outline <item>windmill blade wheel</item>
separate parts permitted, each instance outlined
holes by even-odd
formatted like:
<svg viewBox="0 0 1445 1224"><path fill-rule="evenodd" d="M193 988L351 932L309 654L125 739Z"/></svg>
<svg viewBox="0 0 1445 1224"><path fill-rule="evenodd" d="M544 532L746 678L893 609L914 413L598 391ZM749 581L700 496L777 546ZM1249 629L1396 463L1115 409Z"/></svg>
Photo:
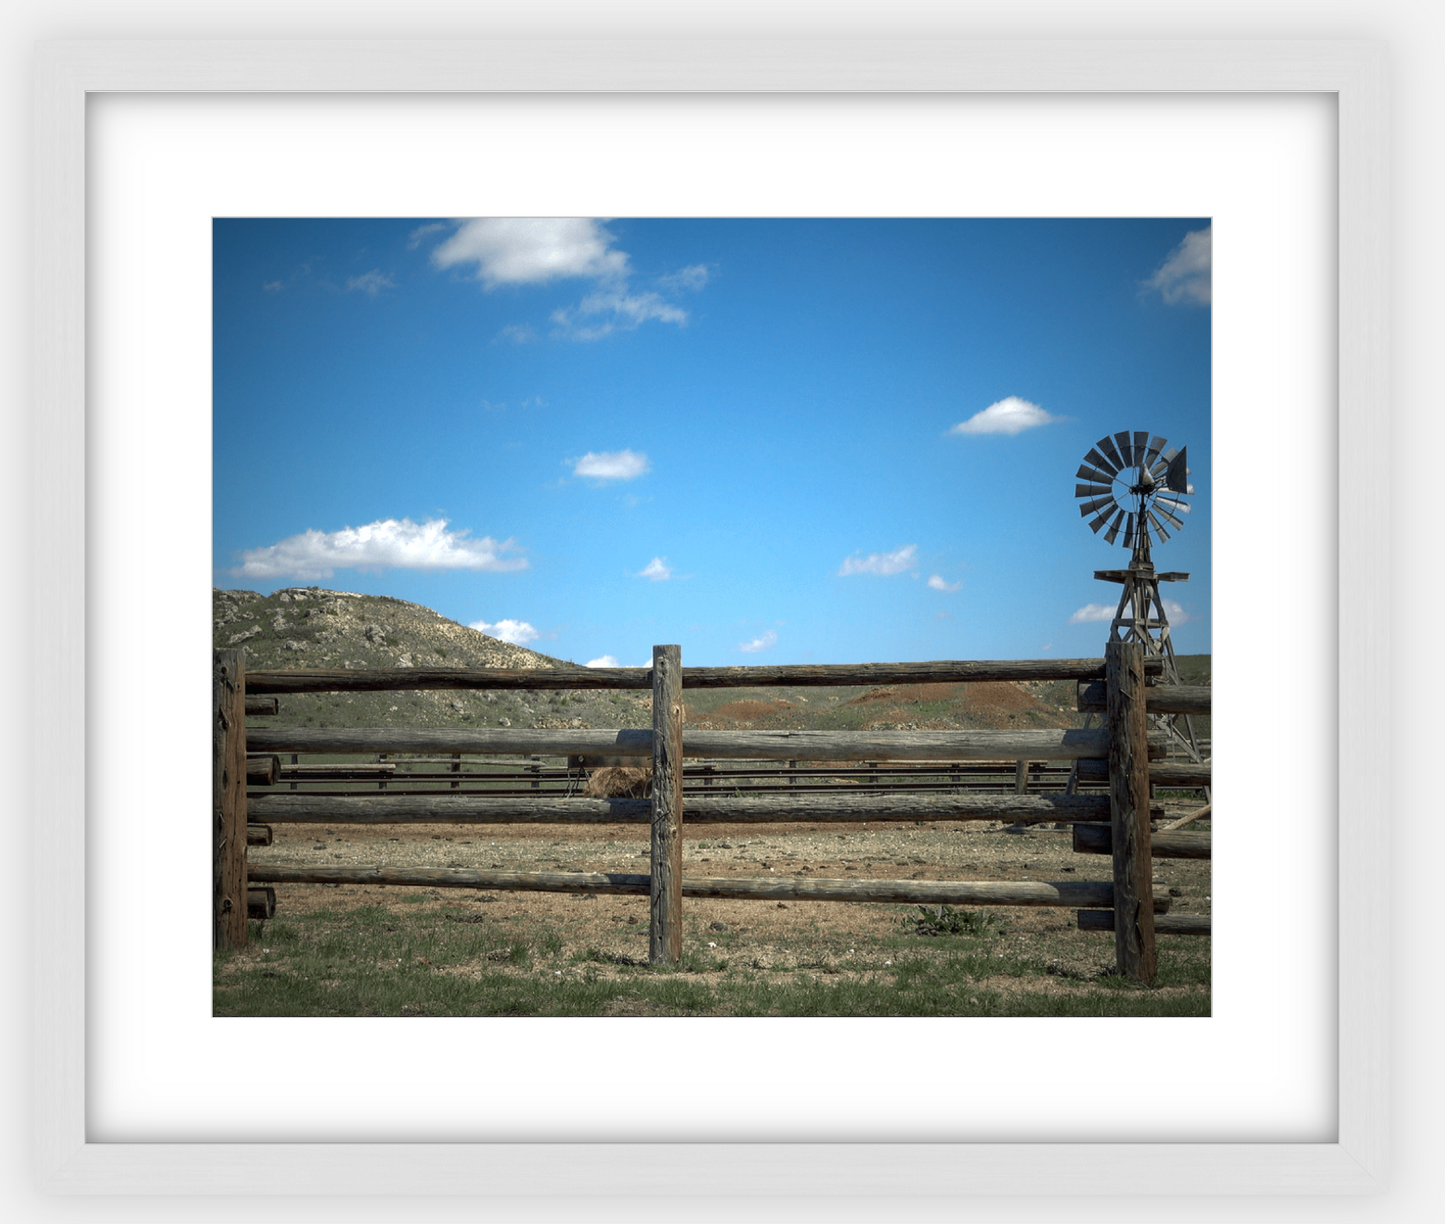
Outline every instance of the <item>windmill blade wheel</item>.
<svg viewBox="0 0 1445 1224"><path fill-rule="evenodd" d="M1138 559L1147 559L1151 543L1163 543L1179 532L1191 507L1183 500L1194 491L1188 483L1187 448L1171 448L1165 438L1146 431L1120 431L1103 437L1087 452L1076 472L1075 497L1080 501L1080 513L1094 534L1102 532L1107 543L1121 542Z"/></svg>

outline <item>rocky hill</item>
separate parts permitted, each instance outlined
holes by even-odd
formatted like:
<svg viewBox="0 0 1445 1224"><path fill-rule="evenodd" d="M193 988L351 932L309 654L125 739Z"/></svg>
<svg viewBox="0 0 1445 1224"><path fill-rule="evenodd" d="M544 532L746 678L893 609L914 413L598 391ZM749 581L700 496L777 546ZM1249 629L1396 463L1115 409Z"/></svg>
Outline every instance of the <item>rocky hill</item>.
<svg viewBox="0 0 1445 1224"><path fill-rule="evenodd" d="M245 648L248 669L426 667L551 669L569 663L486 636L423 606L394 598L305 587L284 589L267 596L248 591L213 591L213 644ZM914 729L1073 727L1082 725L1070 682L932 684L845 688L786 687L759 689L690 690L686 697L686 724L699 728ZM644 691L523 692L470 690L298 695L282 697L280 717L267 717L267 725L364 726L650 727L651 695ZM1180 656L1185 683L1209 683L1209 656Z"/></svg>
<svg viewBox="0 0 1445 1224"><path fill-rule="evenodd" d="M561 660L495 639L446 618L428 607L393 598L308 587L281 589L267 596L244 590L213 590L213 645L245 648L247 669L447 667L548 669L566 665ZM296 695L281 698L281 716L268 718L265 725L374 726L401 724L424 726L650 726L650 701L645 694L602 691L582 694L482 690Z"/></svg>

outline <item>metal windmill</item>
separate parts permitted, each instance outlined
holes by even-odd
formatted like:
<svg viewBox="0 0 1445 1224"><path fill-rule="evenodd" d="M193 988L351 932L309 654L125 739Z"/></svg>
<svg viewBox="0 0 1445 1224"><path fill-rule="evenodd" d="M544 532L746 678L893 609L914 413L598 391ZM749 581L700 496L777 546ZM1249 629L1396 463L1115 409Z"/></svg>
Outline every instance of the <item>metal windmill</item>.
<svg viewBox="0 0 1445 1224"><path fill-rule="evenodd" d="M1154 571L1150 550L1152 540L1166 541L1183 526L1182 516L1192 508L1182 499L1195 491L1188 481L1187 448L1169 448L1166 439L1148 433L1123 431L1100 439L1078 468L1075 496L1081 499L1081 514L1096 535L1102 532L1110 545L1122 536L1122 545L1132 551L1128 569L1095 571L1094 578L1124 585L1108 639L1142 643L1147 654L1162 658L1165 683L1180 684L1165 607L1159 592L1159 582L1188 581L1188 573ZM1154 719L1194 761L1201 758L1190 715L1168 715Z"/></svg>

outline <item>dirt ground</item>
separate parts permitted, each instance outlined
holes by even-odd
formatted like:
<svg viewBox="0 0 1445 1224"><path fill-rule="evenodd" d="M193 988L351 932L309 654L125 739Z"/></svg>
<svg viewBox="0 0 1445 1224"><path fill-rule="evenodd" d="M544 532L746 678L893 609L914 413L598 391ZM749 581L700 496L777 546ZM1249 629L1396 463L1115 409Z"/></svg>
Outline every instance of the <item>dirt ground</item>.
<svg viewBox="0 0 1445 1224"><path fill-rule="evenodd" d="M1073 853L1068 829L1011 827L997 822L948 822L925 825L885 822L862 825L696 825L684 834L684 876L798 876L815 879L1059 881L1111 879L1110 857ZM497 868L502 870L648 873L649 832L646 826L459 825L367 826L274 825L274 845L249 850L253 864ZM478 905L487 918L523 917L585 932L587 942L609 955L647 959L648 897L381 886L277 885L277 919L312 910L381 905L415 915L420 909ZM734 955L756 968L782 971L811 965L826 966L853 934L862 946L871 936L896 935L909 907L892 904L685 898L685 940L705 940L708 930L727 929ZM1076 931L1074 910L1049 907L997 907L1010 946L1027 947L1030 939L1048 943L1051 960L1067 973L1098 973L1101 954L1111 961L1112 935ZM1155 859L1155 881L1172 889L1176 912L1210 913L1210 863L1201 860Z"/></svg>

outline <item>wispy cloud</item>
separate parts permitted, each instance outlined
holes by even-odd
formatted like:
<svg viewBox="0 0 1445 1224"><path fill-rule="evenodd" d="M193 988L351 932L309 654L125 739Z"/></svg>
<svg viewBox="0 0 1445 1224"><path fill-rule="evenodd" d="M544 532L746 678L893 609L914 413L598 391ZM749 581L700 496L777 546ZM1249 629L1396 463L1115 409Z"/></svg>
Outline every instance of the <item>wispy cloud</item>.
<svg viewBox="0 0 1445 1224"><path fill-rule="evenodd" d="M528 622L512 619L504 619L494 623L482 621L471 622L469 627L489 636L514 645L525 646L528 642L536 640L540 635L537 629Z"/></svg>
<svg viewBox="0 0 1445 1224"><path fill-rule="evenodd" d="M639 571L635 576L647 578L652 581L664 581L671 578L673 571L666 563L665 558L654 557L643 570Z"/></svg>
<svg viewBox="0 0 1445 1224"><path fill-rule="evenodd" d="M433 222L419 227L409 233L406 245L408 249L416 249L421 243L423 239L434 233L439 233L451 228L451 223L445 222Z"/></svg>
<svg viewBox="0 0 1445 1224"><path fill-rule="evenodd" d="M1070 617L1068 623L1075 624L1093 622L1111 622L1117 612L1117 605L1103 605L1090 603L1076 610ZM1165 613L1171 626L1178 626L1186 623L1191 619L1185 609L1177 602L1166 598L1162 600Z"/></svg>
<svg viewBox="0 0 1445 1224"><path fill-rule="evenodd" d="M279 280L263 283L263 290L269 292L279 292L283 290L284 286L283 282Z"/></svg>
<svg viewBox="0 0 1445 1224"><path fill-rule="evenodd" d="M893 575L910 569L914 566L917 545L909 544L891 553L874 553L865 557L856 554L845 559L838 573L840 577L858 574Z"/></svg>
<svg viewBox="0 0 1445 1224"><path fill-rule="evenodd" d="M375 269L363 275L349 278L347 284L347 290L363 292L372 297L377 296L381 289L395 287L394 282L389 274L384 274Z"/></svg>
<svg viewBox="0 0 1445 1224"><path fill-rule="evenodd" d="M1166 304L1210 305L1212 301L1212 224L1202 230L1189 232L1153 275L1142 284L1145 289L1159 292Z"/></svg>
<svg viewBox="0 0 1445 1224"><path fill-rule="evenodd" d="M1065 419L1050 414L1037 405L1016 396L1009 396L988 406L968 419L953 426L948 432L952 434L1001 434L1015 435L1026 430Z"/></svg>
<svg viewBox="0 0 1445 1224"><path fill-rule="evenodd" d="M618 452L589 452L576 461L573 470L574 475L601 480L631 480L650 471L650 464L646 454L625 449Z"/></svg>
<svg viewBox="0 0 1445 1224"><path fill-rule="evenodd" d="M657 280L658 286L666 290L696 292L703 288L709 280L709 269L704 264L696 264L684 268L675 273L660 276Z"/></svg>
<svg viewBox="0 0 1445 1224"><path fill-rule="evenodd" d="M504 340L512 343L521 344L532 342L538 339L538 334L529 324L513 324L503 327L494 340Z"/></svg>
<svg viewBox="0 0 1445 1224"><path fill-rule="evenodd" d="M744 653L757 653L771 648L778 641L776 632L769 630L748 642L738 644L737 649Z"/></svg>
<svg viewBox="0 0 1445 1224"><path fill-rule="evenodd" d="M960 590L963 583L959 582L949 583L937 574L932 574L927 581L927 585L932 589L944 592L954 592Z"/></svg>
<svg viewBox="0 0 1445 1224"><path fill-rule="evenodd" d="M518 550L513 540L498 541L489 536L471 540L468 531L447 531L448 519L431 520L418 524L408 519L390 519L328 533L312 530L287 538L276 544L242 552L242 564L230 571L234 577L264 580L274 578L329 579L337 568L352 568L375 571L391 568L432 570L459 569L504 572L528 568L526 558L503 555Z"/></svg>
<svg viewBox="0 0 1445 1224"><path fill-rule="evenodd" d="M603 291L586 295L576 308L562 308L553 312L551 319L555 326L554 335L583 341L599 339L617 331L630 331L651 320L684 324L688 317L686 311L666 301L656 292L631 293L614 291Z"/></svg>

